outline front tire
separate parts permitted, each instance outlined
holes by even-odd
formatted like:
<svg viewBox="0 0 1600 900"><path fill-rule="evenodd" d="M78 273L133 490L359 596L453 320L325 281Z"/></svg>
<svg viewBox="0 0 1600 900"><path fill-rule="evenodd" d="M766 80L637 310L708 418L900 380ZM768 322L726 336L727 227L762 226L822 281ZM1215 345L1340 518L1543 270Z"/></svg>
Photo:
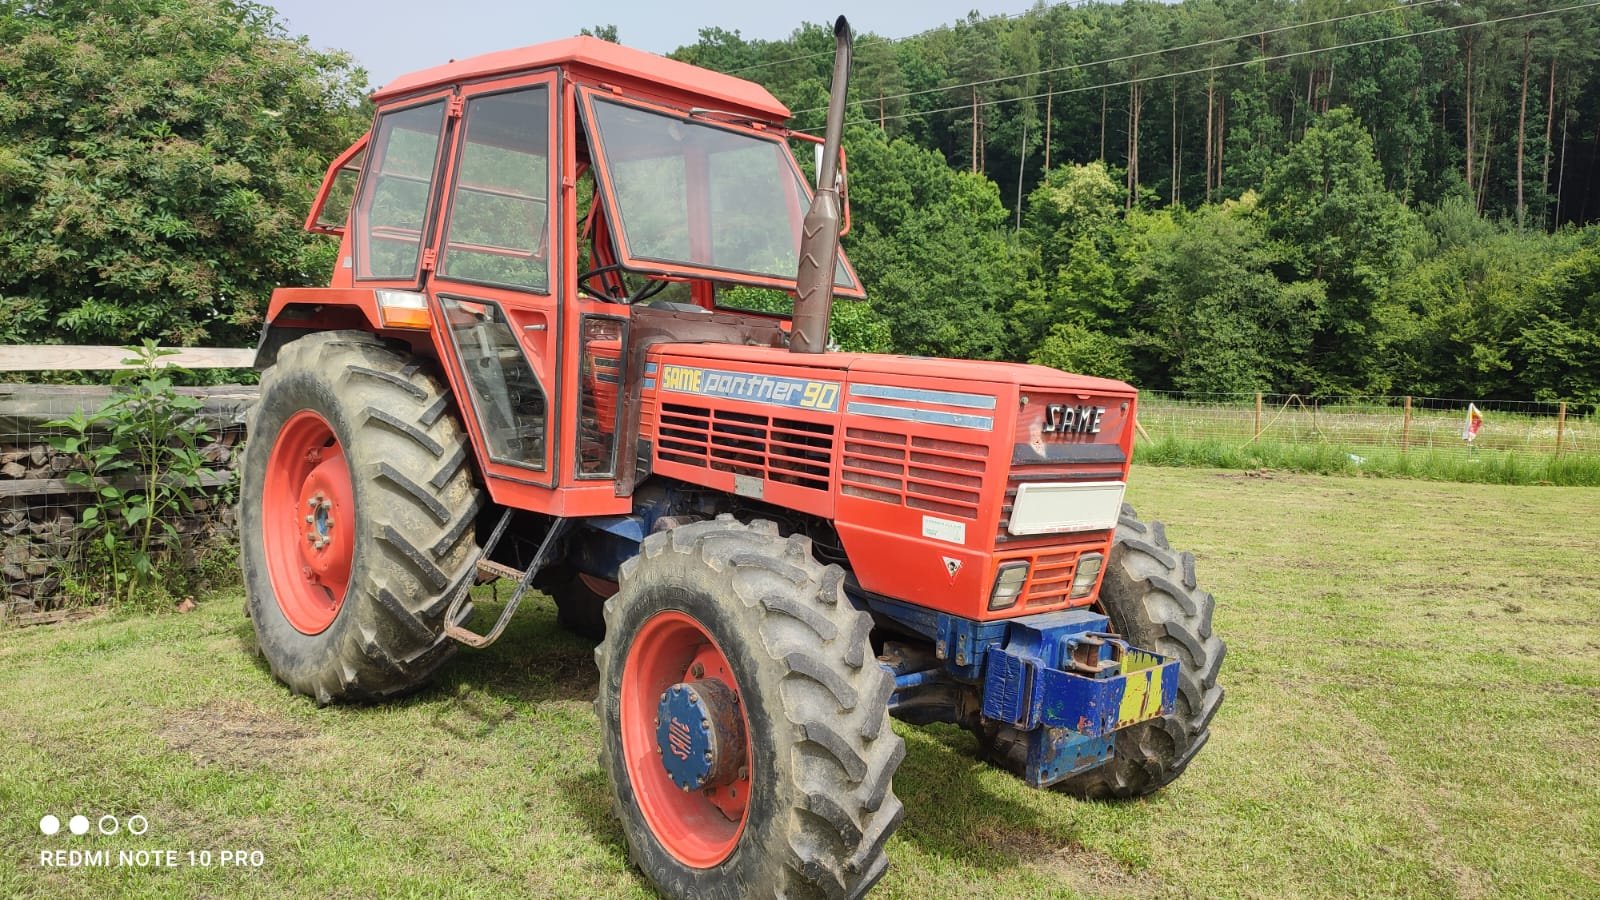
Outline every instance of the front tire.
<svg viewBox="0 0 1600 900"><path fill-rule="evenodd" d="M1135 645L1180 660L1180 681L1174 714L1127 727L1116 733L1113 759L1103 766L1074 775L1051 787L1055 790L1087 799L1126 799L1150 794L1178 778L1210 738L1210 724L1225 694L1216 681L1227 647L1211 630L1215 599L1196 585L1193 554L1171 549L1161 522L1141 522L1131 506L1123 505L1098 602L1115 632ZM981 754L1000 767L1021 775L1026 758L1026 736L1009 727L987 726L978 733Z"/></svg>
<svg viewBox="0 0 1600 900"><path fill-rule="evenodd" d="M888 866L883 846L901 819L902 807L892 790L892 778L905 750L890 726L887 705L894 681L875 661L868 639L872 622L844 596L842 569L817 563L804 536L780 537L770 521L745 525L725 516L651 535L621 571L620 591L605 604L608 640L595 650L602 680L596 706L602 725L601 762L612 784L614 812L621 821L632 861L669 897L858 897L871 888ZM680 725L675 714L662 726L672 690L696 686L704 696L735 696L717 709L737 709L745 741L717 739L705 755L705 768L734 773L704 790L682 788L681 771L667 769L678 745L661 737ZM743 756L729 760L720 755L741 743ZM726 670L726 688L704 684Z"/></svg>
<svg viewBox="0 0 1600 900"><path fill-rule="evenodd" d="M294 690L325 704L339 700L376 700L410 691L424 683L455 651L455 643L442 635L444 611L453 595L471 586L475 573L474 519L482 499L467 463L466 443L445 387L415 361L364 332L324 332L288 342L262 378L260 400L251 410L241 486L241 541L248 610L261 651L274 675Z"/></svg>

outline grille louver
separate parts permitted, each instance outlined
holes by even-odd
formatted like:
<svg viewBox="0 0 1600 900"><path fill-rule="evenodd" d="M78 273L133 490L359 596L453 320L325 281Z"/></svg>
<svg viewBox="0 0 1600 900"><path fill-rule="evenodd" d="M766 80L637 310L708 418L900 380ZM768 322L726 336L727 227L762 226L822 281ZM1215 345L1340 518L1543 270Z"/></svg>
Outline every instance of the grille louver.
<svg viewBox="0 0 1600 900"><path fill-rule="evenodd" d="M843 494L974 521L978 518L983 476L986 467L985 448L976 444L867 429L847 428L841 476Z"/></svg>
<svg viewBox="0 0 1600 900"><path fill-rule="evenodd" d="M662 460L827 491L835 433L832 425L755 414L741 413L668 403L662 405L657 430L657 453Z"/></svg>

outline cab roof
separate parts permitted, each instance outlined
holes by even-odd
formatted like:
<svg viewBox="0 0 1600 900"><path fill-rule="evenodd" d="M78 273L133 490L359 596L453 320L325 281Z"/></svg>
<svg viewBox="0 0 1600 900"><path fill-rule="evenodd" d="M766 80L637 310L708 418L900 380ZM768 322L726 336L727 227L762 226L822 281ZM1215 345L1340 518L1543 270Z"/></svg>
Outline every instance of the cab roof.
<svg viewBox="0 0 1600 900"><path fill-rule="evenodd" d="M768 91L758 84L589 36L578 36L531 46L484 54L400 76L371 94L376 102L446 85L555 66L580 66L599 76L614 75L620 79L651 82L670 92L689 94L766 119L785 120L791 112Z"/></svg>

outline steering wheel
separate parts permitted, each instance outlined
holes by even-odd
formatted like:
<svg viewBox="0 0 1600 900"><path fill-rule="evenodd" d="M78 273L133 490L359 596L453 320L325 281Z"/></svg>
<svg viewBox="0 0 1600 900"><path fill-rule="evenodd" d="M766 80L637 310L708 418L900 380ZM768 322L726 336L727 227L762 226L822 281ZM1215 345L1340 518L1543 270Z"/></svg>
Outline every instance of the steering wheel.
<svg viewBox="0 0 1600 900"><path fill-rule="evenodd" d="M578 275L577 280L579 287L594 296L608 301L631 305L647 300L664 290L668 283L664 280L654 279L647 280L640 288L624 297L617 298L589 283L599 276L614 273L620 274L628 270L622 264L608 264L591 269Z"/></svg>

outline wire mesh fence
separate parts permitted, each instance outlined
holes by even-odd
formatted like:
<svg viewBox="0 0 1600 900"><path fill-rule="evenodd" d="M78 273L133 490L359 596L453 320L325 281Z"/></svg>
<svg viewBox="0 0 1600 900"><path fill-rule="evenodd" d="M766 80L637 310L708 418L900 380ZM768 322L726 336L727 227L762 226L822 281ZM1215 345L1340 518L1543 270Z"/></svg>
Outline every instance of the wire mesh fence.
<svg viewBox="0 0 1600 900"><path fill-rule="evenodd" d="M95 560L88 541L95 531L83 523L83 512L111 478L89 486L74 483L73 473L87 470L83 454L56 449L52 439L66 435L65 429L48 424L76 412L89 413L100 407L112 393L110 387L21 384L0 384L0 624L32 622L67 607L95 603L97 598L87 595L81 586L93 580ZM173 552L196 554L221 541L233 542L234 524L231 496L238 450L244 439L243 413L254 399L254 388L231 387L178 389L203 400L199 416L207 427L199 452L206 468L201 473L201 490L192 498L191 509L174 523L180 538ZM107 440L104 432L90 432L89 448Z"/></svg>
<svg viewBox="0 0 1600 900"><path fill-rule="evenodd" d="M1363 448L1469 454L1481 451L1512 451L1525 454L1600 455L1600 417L1587 408L1580 414L1567 404L1556 402L1455 399L1411 396L1354 396L1314 399L1295 394L1183 393L1144 391L1140 395L1138 420L1149 439L1177 438L1186 440L1231 442L1242 446L1253 443L1321 444L1359 451ZM1473 441L1465 439L1470 410L1476 408L1482 420Z"/></svg>

